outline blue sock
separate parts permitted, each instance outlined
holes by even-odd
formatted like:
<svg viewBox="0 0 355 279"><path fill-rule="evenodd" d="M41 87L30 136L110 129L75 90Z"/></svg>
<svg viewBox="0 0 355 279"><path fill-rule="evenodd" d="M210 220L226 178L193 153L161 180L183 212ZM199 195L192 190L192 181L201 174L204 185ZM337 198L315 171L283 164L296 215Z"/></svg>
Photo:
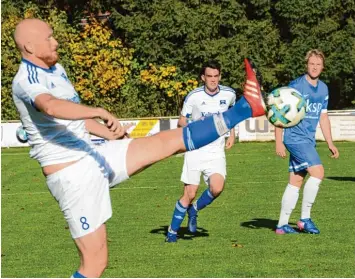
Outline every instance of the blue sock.
<svg viewBox="0 0 355 279"><path fill-rule="evenodd" d="M174 211L170 227L174 232L177 232L180 227L183 220L186 214L187 209L188 208L181 205L180 201L177 201Z"/></svg>
<svg viewBox="0 0 355 279"><path fill-rule="evenodd" d="M212 142L229 131L231 129L244 120L250 118L252 115L252 111L250 106L244 97L241 97L237 103L227 111L220 114L211 116L199 121L194 122L190 123L183 128L183 137L185 146L187 151L195 150Z"/></svg>
<svg viewBox="0 0 355 279"><path fill-rule="evenodd" d="M208 205L212 203L215 198L213 196L209 189L205 190L196 202L196 209L199 210L203 209L204 208Z"/></svg>
<svg viewBox="0 0 355 279"><path fill-rule="evenodd" d="M77 271L72 275L71 279L72 278L88 278Z"/></svg>

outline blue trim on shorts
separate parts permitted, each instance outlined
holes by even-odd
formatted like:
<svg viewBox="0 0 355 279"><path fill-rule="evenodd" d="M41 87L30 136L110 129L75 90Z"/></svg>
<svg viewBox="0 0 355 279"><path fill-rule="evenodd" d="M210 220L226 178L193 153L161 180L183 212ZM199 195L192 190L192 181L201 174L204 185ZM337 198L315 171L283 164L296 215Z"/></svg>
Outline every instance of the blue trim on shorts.
<svg viewBox="0 0 355 279"><path fill-rule="evenodd" d="M299 144L285 144L286 147L290 154L289 165L289 172L299 172L303 171L312 166L318 165L322 165L319 155L315 147L315 145L307 143L301 143Z"/></svg>

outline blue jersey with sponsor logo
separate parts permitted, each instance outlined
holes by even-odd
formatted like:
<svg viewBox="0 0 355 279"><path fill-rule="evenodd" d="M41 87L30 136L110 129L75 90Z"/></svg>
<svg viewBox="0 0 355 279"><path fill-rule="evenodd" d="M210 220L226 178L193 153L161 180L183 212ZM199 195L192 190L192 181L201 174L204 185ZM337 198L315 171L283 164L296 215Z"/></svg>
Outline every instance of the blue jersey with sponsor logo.
<svg viewBox="0 0 355 279"><path fill-rule="evenodd" d="M316 86L314 86L308 82L305 75L304 75L290 82L289 86L298 90L302 95L306 101L307 106L306 111L306 115L304 119L297 125L293 127L284 129L284 143L289 144L308 143L315 144L315 137L316 129L320 119L321 113L327 113L328 99L328 88L326 84L319 79Z"/></svg>

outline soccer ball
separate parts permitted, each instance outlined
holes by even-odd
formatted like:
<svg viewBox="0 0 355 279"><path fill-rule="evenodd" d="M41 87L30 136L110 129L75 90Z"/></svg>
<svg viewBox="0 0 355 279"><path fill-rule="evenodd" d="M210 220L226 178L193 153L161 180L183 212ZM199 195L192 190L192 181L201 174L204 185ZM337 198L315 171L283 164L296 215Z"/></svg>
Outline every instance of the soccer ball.
<svg viewBox="0 0 355 279"><path fill-rule="evenodd" d="M282 128L286 128L291 127L296 125L305 117L306 111L306 102L300 92L293 88L289 87L282 87L274 90L268 95L267 100L267 118L274 126Z"/></svg>
<svg viewBox="0 0 355 279"><path fill-rule="evenodd" d="M20 141L22 143L26 143L28 140L27 134L25 130L24 130L22 125L18 127L16 131L16 136L19 142Z"/></svg>

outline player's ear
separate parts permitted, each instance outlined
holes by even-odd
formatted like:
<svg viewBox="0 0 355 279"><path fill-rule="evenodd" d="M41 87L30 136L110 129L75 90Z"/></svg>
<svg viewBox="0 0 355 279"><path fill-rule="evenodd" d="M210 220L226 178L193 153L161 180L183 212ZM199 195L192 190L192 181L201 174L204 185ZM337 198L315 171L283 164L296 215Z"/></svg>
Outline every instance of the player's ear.
<svg viewBox="0 0 355 279"><path fill-rule="evenodd" d="M203 73L201 76L201 79L204 83L205 81L205 75Z"/></svg>
<svg viewBox="0 0 355 279"><path fill-rule="evenodd" d="M34 52L34 48L32 43L28 42L24 44L24 48L25 52L29 54L33 54Z"/></svg>

